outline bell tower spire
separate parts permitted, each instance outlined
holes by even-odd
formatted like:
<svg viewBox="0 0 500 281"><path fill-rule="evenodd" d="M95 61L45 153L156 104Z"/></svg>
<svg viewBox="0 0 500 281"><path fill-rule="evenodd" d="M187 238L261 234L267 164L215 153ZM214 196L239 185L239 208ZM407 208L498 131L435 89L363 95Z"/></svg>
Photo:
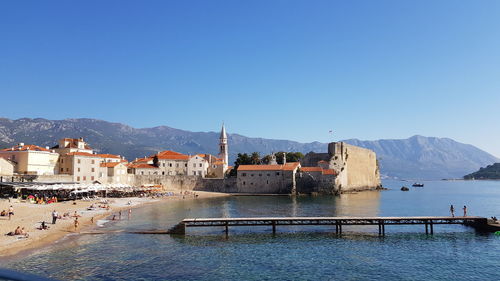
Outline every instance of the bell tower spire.
<svg viewBox="0 0 500 281"><path fill-rule="evenodd" d="M219 146L219 153L218 157L222 159L224 166L224 172L227 170L228 166L228 145L227 136L224 124L223 122L221 131L219 141L220 139Z"/></svg>

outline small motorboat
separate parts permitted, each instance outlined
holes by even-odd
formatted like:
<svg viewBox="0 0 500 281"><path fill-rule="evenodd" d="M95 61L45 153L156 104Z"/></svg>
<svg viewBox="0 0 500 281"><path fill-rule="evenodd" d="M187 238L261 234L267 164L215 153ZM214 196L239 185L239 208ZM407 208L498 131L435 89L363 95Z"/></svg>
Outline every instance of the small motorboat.
<svg viewBox="0 0 500 281"><path fill-rule="evenodd" d="M401 191L409 191L409 188L405 186L402 186L401 189Z"/></svg>
<svg viewBox="0 0 500 281"><path fill-rule="evenodd" d="M424 184L423 183L419 183L417 182L412 185L414 187L424 187Z"/></svg>

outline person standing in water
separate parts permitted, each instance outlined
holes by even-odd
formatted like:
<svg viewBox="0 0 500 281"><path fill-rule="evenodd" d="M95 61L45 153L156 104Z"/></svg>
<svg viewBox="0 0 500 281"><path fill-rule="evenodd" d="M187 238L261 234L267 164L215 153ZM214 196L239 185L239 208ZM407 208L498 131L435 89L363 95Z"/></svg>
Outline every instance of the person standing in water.
<svg viewBox="0 0 500 281"><path fill-rule="evenodd" d="M76 232L79 225L78 217L75 217L74 224L74 228Z"/></svg>
<svg viewBox="0 0 500 281"><path fill-rule="evenodd" d="M454 217L454 208L452 204L450 207L450 212L452 217Z"/></svg>
<svg viewBox="0 0 500 281"><path fill-rule="evenodd" d="M462 216L466 217L467 215L467 208L464 204L463 211L464 215Z"/></svg>

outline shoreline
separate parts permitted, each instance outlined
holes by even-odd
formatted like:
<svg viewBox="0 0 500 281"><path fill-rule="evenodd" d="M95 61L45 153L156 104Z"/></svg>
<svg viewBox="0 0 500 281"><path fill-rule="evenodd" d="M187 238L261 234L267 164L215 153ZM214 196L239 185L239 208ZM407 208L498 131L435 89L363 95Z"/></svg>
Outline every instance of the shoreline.
<svg viewBox="0 0 500 281"><path fill-rule="evenodd" d="M0 238L0 261L7 258L14 259L18 256L24 255L43 248L49 247L71 235L79 236L94 230L99 227L96 223L101 220L121 211L143 207L152 204L162 203L170 201L195 200L209 198L232 196L229 194L223 193L195 191L199 196L196 198L188 194L184 200L181 194L169 197L153 198L148 197L144 198L137 197L117 198L100 198L109 200L110 210L87 211L87 207L93 203L99 205L99 201L86 201L78 200L74 206L72 201L59 202L47 205L40 205L24 203L10 202L6 199L0 201L0 209L2 210L11 205L14 207L14 215L10 221L3 216L0 220L0 228L2 231ZM74 232L74 217L64 220L58 219L55 225L51 224L51 213L54 208L61 214L68 212L72 214L76 211L79 216L79 228ZM23 238L19 236L5 236L6 233L14 230L17 225L24 227L29 234L29 238ZM39 225L44 218L49 230L38 230L34 225ZM133 203L130 205L125 204L129 201ZM34 213L32 209L38 209ZM124 216L129 215L125 212ZM90 221L93 217L93 223Z"/></svg>

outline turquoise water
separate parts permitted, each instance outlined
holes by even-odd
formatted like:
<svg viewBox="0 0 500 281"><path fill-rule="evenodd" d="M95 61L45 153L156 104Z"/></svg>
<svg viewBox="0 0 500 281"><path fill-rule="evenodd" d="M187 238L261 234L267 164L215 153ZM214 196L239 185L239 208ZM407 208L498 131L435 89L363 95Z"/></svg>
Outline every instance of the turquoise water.
<svg viewBox="0 0 500 281"><path fill-rule="evenodd" d="M378 237L378 227L346 227L342 236L338 237L330 227L278 227L277 235L272 235L270 228L263 227L258 229L233 228L227 238L221 228L189 229L186 237L175 237L167 235L146 235L112 232L116 230L134 231L139 230L165 229L187 217L327 216L397 216L448 215L449 204L454 204L459 211L464 204L468 206L469 215L500 217L500 181L448 182L425 182L425 188L413 188L407 193L398 190L405 182L387 181L383 185L393 189L380 192L365 192L334 197L235 197L161 203L134 210L132 218L107 225L100 229L111 233L103 235L84 235L67 239L56 245L10 261L2 261L2 266L64 280L80 279L85 280L500 280L500 237L490 234L477 233L471 228L453 225L435 226L433 237L426 235L424 226L386 226L386 237Z"/></svg>

